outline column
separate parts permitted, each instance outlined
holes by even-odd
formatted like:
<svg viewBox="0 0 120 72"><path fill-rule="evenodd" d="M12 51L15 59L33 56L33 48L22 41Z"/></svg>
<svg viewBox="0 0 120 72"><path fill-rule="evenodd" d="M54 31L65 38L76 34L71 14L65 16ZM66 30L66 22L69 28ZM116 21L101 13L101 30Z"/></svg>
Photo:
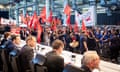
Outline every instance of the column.
<svg viewBox="0 0 120 72"><path fill-rule="evenodd" d="M39 15L39 11L38 0L36 0L36 11L37 15Z"/></svg>
<svg viewBox="0 0 120 72"><path fill-rule="evenodd" d="M12 8L11 10L11 5L10 3L9 12L9 20L11 17L11 12Z"/></svg>
<svg viewBox="0 0 120 72"><path fill-rule="evenodd" d="M27 4L26 0L23 0L23 6L24 4L23 13L24 17L26 14L27 8Z"/></svg>
<svg viewBox="0 0 120 72"><path fill-rule="evenodd" d="M75 11L77 9L76 2L76 0L72 0L72 7Z"/></svg>
<svg viewBox="0 0 120 72"><path fill-rule="evenodd" d="M51 10L54 11L54 2L55 1L51 0Z"/></svg>
<svg viewBox="0 0 120 72"><path fill-rule="evenodd" d="M46 0L46 21L48 19L49 15L49 4L50 0ZM47 25L48 25L47 21L46 24Z"/></svg>
<svg viewBox="0 0 120 72"><path fill-rule="evenodd" d="M38 0L33 0L34 3L33 8L33 12L36 11L37 15L39 13L38 4Z"/></svg>
<svg viewBox="0 0 120 72"><path fill-rule="evenodd" d="M9 8L9 20L11 17L11 13L12 15L11 11L12 13L12 2L13 1L9 0L10 5Z"/></svg>
<svg viewBox="0 0 120 72"><path fill-rule="evenodd" d="M90 5L93 12L92 12L93 24L94 25L98 24L97 23L97 15L96 6L97 8L96 4L96 0L89 0L89 5Z"/></svg>
<svg viewBox="0 0 120 72"><path fill-rule="evenodd" d="M67 16L63 13L63 19L64 19L63 22L63 26L67 26L66 21ZM67 4L68 4L68 0L64 0L63 6L64 5L63 11L64 13L64 10Z"/></svg>
<svg viewBox="0 0 120 72"><path fill-rule="evenodd" d="M16 21L16 25L19 26L19 8L18 10L19 5L20 4L16 3L16 8L15 13Z"/></svg>
<svg viewBox="0 0 120 72"><path fill-rule="evenodd" d="M75 16L75 10L77 10L76 1L77 0L72 0L72 9L74 10L74 14ZM75 25L76 20L74 16L74 23ZM79 25L79 24L78 23L78 25Z"/></svg>

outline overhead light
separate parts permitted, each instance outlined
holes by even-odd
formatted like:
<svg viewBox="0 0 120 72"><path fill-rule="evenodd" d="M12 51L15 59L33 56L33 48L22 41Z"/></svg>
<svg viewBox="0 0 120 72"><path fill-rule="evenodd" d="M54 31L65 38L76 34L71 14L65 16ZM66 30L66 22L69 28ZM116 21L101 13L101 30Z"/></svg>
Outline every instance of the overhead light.
<svg viewBox="0 0 120 72"><path fill-rule="evenodd" d="M3 9L5 7L2 5L0 5L0 9Z"/></svg>
<svg viewBox="0 0 120 72"><path fill-rule="evenodd" d="M118 7L115 5L113 5L110 7L112 11L113 10L114 10Z"/></svg>
<svg viewBox="0 0 120 72"><path fill-rule="evenodd" d="M28 11L32 11L32 7L28 7L27 9Z"/></svg>
<svg viewBox="0 0 120 72"><path fill-rule="evenodd" d="M105 0L100 0L100 4L101 6L105 6L106 2Z"/></svg>
<svg viewBox="0 0 120 72"><path fill-rule="evenodd" d="M5 7L8 9L11 7L9 5Z"/></svg>
<svg viewBox="0 0 120 72"><path fill-rule="evenodd" d="M118 0L111 0L110 3L113 4L117 4Z"/></svg>

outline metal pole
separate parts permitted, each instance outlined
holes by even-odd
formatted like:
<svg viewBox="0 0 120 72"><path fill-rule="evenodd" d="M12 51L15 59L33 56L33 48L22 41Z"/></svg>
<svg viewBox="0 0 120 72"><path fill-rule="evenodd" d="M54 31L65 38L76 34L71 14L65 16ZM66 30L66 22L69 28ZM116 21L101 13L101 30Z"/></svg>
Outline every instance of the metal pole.
<svg viewBox="0 0 120 72"><path fill-rule="evenodd" d="M46 21L48 19L49 15L49 1L51 0L46 0ZM48 25L48 22L46 22L46 25Z"/></svg>
<svg viewBox="0 0 120 72"><path fill-rule="evenodd" d="M9 20L11 17L11 9L12 7L11 0L9 0L10 5L9 10Z"/></svg>
<svg viewBox="0 0 120 72"><path fill-rule="evenodd" d="M34 4L33 5L33 13L35 10L38 15L39 11L38 7L39 9L38 4L38 0L33 0Z"/></svg>
<svg viewBox="0 0 120 72"><path fill-rule="evenodd" d="M55 1L51 0L51 10L54 11L54 2Z"/></svg>
<svg viewBox="0 0 120 72"><path fill-rule="evenodd" d="M18 8L19 4L17 2L16 4L16 13L15 11L16 15L15 13L16 17L16 25L19 26L19 9Z"/></svg>
<svg viewBox="0 0 120 72"><path fill-rule="evenodd" d="M72 7L75 11L77 9L76 2L76 0L72 0Z"/></svg>
<svg viewBox="0 0 120 72"><path fill-rule="evenodd" d="M26 0L23 0L24 5L23 3L24 6L23 10L23 14L25 17L27 9L27 4Z"/></svg>
<svg viewBox="0 0 120 72"><path fill-rule="evenodd" d="M63 12L63 20L64 18L63 26L67 26L66 21L66 17L67 17ZM68 3L68 0L64 0L64 3L63 4L64 6L63 11Z"/></svg>

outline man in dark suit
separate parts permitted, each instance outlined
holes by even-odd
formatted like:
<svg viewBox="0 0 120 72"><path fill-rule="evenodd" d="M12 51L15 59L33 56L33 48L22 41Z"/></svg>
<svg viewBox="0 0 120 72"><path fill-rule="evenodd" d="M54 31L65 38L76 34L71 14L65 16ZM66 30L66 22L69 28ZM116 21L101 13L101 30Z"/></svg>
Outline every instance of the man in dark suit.
<svg viewBox="0 0 120 72"><path fill-rule="evenodd" d="M56 40L52 43L53 51L49 52L46 54L47 60L46 64L45 65L47 66L48 70L48 72L63 72L64 66L64 59L59 55L62 53L64 46L63 42L60 40Z"/></svg>
<svg viewBox="0 0 120 72"><path fill-rule="evenodd" d="M18 49L21 42L20 36L18 35L13 35L12 34L11 39L10 41L9 39L5 42L4 47L5 45L4 49L5 53L4 51L5 61L3 57L2 60L4 60L3 63L6 63L8 67L8 71L11 71L12 70L10 62L12 61L9 60L10 56L9 55L12 50L13 52L13 50L17 52L17 56L19 53L19 49ZM7 69L7 68L6 67L6 69Z"/></svg>
<svg viewBox="0 0 120 72"><path fill-rule="evenodd" d="M12 51L12 50L16 50L19 51L21 40L19 35L12 35L11 38L11 40L7 41L6 46L6 50L7 48L8 53Z"/></svg>
<svg viewBox="0 0 120 72"><path fill-rule="evenodd" d="M20 36L22 40L25 40L28 35L27 30L25 28L21 28L20 32Z"/></svg>
<svg viewBox="0 0 120 72"><path fill-rule="evenodd" d="M29 36L26 40L26 45L24 45L24 46L21 50L20 54L20 58L21 62L22 72L30 72L31 71L30 68L30 61L33 59L34 55L34 50L33 50L36 46L36 38L33 36Z"/></svg>

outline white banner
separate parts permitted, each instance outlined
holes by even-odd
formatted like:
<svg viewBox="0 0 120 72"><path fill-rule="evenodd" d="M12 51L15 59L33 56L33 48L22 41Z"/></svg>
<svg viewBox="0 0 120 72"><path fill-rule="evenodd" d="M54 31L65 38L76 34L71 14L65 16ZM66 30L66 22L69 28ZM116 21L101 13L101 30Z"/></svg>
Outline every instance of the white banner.
<svg viewBox="0 0 120 72"><path fill-rule="evenodd" d="M2 24L15 25L16 25L16 20L10 19L1 18L1 22L0 23Z"/></svg>
<svg viewBox="0 0 120 72"><path fill-rule="evenodd" d="M1 18L1 24L9 24L9 19Z"/></svg>
<svg viewBox="0 0 120 72"><path fill-rule="evenodd" d="M94 26L95 24L95 20L94 7L92 5L88 10L88 11L80 15L76 10L75 13L75 20L78 24L80 27L82 24L82 18L84 20L85 24L85 26Z"/></svg>
<svg viewBox="0 0 120 72"><path fill-rule="evenodd" d="M94 26L94 13L93 6L91 6L86 13L83 13L82 16L85 22L85 25L88 26Z"/></svg>

